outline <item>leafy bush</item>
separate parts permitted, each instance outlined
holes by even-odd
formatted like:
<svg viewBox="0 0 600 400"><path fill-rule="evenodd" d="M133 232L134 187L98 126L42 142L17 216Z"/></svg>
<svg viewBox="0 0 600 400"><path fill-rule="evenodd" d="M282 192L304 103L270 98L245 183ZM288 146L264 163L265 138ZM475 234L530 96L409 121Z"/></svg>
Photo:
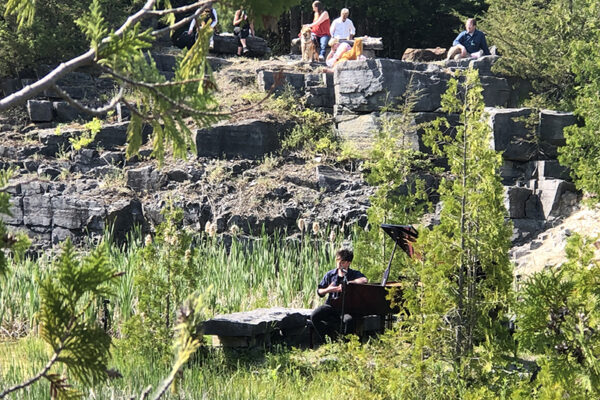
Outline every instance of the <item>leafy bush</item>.
<svg viewBox="0 0 600 400"><path fill-rule="evenodd" d="M34 68L41 64L55 64L70 58L84 51L89 47L89 43L74 22L88 11L90 0L75 0L68 2L56 0L41 0L35 2L35 13L33 26L23 27L18 33L16 16L6 14L4 19L0 20L0 76L13 76L27 68ZM107 20L110 21L111 26L116 26L124 21L125 17L133 10L136 4L140 4L141 0L121 0L117 1L101 0L100 4ZM6 5L3 1L0 5L0 15L5 15Z"/></svg>
<svg viewBox="0 0 600 400"><path fill-rule="evenodd" d="M521 300L517 306L517 338L522 349L539 354L538 360L541 370L538 379L542 386L538 391L541 398L598 398L600 394L600 297L600 266L596 257L596 248L597 238L588 239L575 235L569 239L566 249L568 261L559 268L553 267L533 275L524 283L521 292Z"/></svg>

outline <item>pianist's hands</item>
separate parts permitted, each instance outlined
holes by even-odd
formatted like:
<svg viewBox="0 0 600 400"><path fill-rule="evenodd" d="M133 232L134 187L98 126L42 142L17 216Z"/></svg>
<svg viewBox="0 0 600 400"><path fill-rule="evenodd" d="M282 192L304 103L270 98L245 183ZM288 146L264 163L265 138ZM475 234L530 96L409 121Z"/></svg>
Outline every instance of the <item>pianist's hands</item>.
<svg viewBox="0 0 600 400"><path fill-rule="evenodd" d="M337 285L336 282L332 282L327 288L327 293L338 293L342 292L342 285Z"/></svg>

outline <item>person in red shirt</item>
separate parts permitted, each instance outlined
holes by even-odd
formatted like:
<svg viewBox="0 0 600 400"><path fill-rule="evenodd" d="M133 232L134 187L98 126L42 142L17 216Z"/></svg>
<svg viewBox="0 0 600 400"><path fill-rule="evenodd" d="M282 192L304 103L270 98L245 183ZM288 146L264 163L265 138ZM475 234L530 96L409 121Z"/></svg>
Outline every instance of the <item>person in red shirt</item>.
<svg viewBox="0 0 600 400"><path fill-rule="evenodd" d="M307 25L311 28L312 36L317 39L320 45L319 56L319 61L324 61L327 44L330 38L330 21L328 13L324 8L320 1L313 1L312 6L314 13L314 18L312 23Z"/></svg>

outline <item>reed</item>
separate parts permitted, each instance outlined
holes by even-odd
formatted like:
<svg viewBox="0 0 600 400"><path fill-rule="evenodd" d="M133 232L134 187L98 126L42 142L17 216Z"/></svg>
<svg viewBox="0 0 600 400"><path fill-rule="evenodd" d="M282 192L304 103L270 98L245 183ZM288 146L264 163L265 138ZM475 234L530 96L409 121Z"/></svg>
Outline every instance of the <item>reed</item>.
<svg viewBox="0 0 600 400"><path fill-rule="evenodd" d="M195 287L187 286L185 282L171 282L177 286L177 293L189 294L195 291L203 294L210 311L215 314L249 310L255 308L279 306L283 307L312 308L320 301L315 290L317 282L327 269L333 268L336 243L330 241L329 231L320 233L306 232L300 240L290 240L277 233L269 236L265 232L259 238L233 237L230 243L213 236L200 233L194 240L191 264ZM20 337L36 331L35 314L39 306L39 281L52 271L53 254L41 256L35 260L27 259L21 262L12 262L8 276L2 283L0 294L0 337ZM138 292L134 280L135 273L144 267L144 236L138 231L129 236L127 243L123 245L113 244L110 249L110 261L118 270L125 273L119 283L113 298L107 299L112 330L118 338L121 325L137 313ZM158 277L169 273L164 265L155 265L152 274ZM158 243L159 249L168 247L169 243ZM98 305L98 315L103 314L102 305Z"/></svg>

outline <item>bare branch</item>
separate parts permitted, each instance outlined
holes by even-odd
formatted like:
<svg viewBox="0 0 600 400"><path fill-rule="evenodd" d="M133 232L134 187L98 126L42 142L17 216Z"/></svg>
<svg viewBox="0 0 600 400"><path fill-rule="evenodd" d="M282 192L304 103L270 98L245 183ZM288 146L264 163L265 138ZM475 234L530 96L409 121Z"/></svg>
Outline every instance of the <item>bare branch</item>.
<svg viewBox="0 0 600 400"><path fill-rule="evenodd" d="M103 107L97 108L90 108L82 104L69 96L69 94L64 91L57 85L53 85L54 90L64 99L71 105L81 111L95 116L103 116L103 114L112 109L113 109L123 96L124 88L120 87L119 93L114 97L111 100L108 104Z"/></svg>
<svg viewBox="0 0 600 400"><path fill-rule="evenodd" d="M172 106L176 108L179 108L191 114L198 115L214 116L229 115L217 112L208 112L204 110L197 109L184 103L179 103L175 101L161 92L152 84L147 83L133 80L125 76L120 74L109 68L103 66L103 70L117 79L134 86L142 87L147 89L154 93L158 97L165 101Z"/></svg>
<svg viewBox="0 0 600 400"><path fill-rule="evenodd" d="M206 5L212 2L213 3L217 1L202 0L185 6L170 9L160 10L153 10L147 13L150 15L158 16L162 16L170 14L177 14L187 12L202 7L203 10Z"/></svg>
<svg viewBox="0 0 600 400"><path fill-rule="evenodd" d="M187 17L182 19L174 24L158 30L151 32L151 35L155 37L160 37L168 33L188 24L192 20L198 17L203 9L198 8L193 15Z"/></svg>
<svg viewBox="0 0 600 400"><path fill-rule="evenodd" d="M29 386L36 382L40 379L46 375L46 374L57 361L60 353L63 350L62 345L53 355L44 368L37 374L31 378L26 381L9 388L4 391L0 394L0 399L5 398L9 394L15 391L20 390Z"/></svg>
<svg viewBox="0 0 600 400"><path fill-rule="evenodd" d="M10 107L20 104L33 97L39 93L53 86L56 81L66 74L81 66L87 65L93 62L96 54L94 50L90 49L85 53L64 63L62 63L56 68L44 77L32 84L0 100L0 111L6 110Z"/></svg>
<svg viewBox="0 0 600 400"><path fill-rule="evenodd" d="M145 400L148 396L152 388L152 386L150 385L141 393L140 398L140 400Z"/></svg>

